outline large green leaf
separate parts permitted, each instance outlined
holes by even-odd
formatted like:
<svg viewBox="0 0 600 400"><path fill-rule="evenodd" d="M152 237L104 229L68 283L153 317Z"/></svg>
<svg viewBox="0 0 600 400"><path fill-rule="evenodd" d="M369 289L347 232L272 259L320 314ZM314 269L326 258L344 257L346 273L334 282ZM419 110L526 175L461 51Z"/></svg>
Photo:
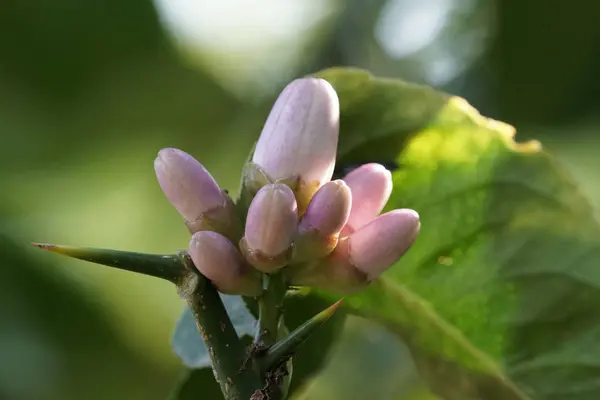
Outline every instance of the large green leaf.
<svg viewBox="0 0 600 400"><path fill-rule="evenodd" d="M381 323L406 343L421 374L436 394L445 399L496 399L591 400L600 396L600 307L600 270L597 260L600 255L600 230L589 205L556 162L535 143L517 144L513 141L514 130L508 125L482 117L462 99L396 81L375 79L362 71L335 69L319 73L336 87L340 99L342 115L339 162L395 161L399 168L393 173L394 189L388 208L411 207L421 213L422 234L407 255L367 290L349 297L345 303L353 311Z"/></svg>

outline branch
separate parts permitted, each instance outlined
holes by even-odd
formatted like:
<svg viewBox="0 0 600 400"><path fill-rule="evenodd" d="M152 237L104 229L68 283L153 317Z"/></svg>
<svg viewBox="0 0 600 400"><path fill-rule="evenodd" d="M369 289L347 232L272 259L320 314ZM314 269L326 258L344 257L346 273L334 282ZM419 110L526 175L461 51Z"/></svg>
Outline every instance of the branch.
<svg viewBox="0 0 600 400"><path fill-rule="evenodd" d="M259 329L255 338L255 344L261 347L268 347L274 344L278 338L279 325L282 318L283 310L283 303L288 287L282 273L269 274L263 274L263 292L261 296L258 300L259 312Z"/></svg>
<svg viewBox="0 0 600 400"><path fill-rule="evenodd" d="M251 398L255 392L260 390L264 385L252 363L245 365L246 354L245 349L232 324L216 288L204 277L197 270L186 252L181 252L180 257L187 269L187 273L177 286L180 293L186 300L194 316L211 358L214 375L221 387L222 392L227 400L246 400Z"/></svg>

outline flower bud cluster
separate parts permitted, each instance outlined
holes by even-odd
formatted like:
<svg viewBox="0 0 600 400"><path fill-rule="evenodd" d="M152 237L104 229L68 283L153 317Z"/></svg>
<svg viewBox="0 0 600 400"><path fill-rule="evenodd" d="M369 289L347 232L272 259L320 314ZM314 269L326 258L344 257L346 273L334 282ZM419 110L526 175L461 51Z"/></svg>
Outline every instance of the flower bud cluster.
<svg viewBox="0 0 600 400"><path fill-rule="evenodd" d="M161 149L155 163L158 180L166 196L183 218L192 235L188 251L195 265L222 292L255 296L261 292L261 273L283 272L291 285L306 285L344 292L362 288L396 262L409 248L420 230L419 215L413 210L394 210L379 216L390 196L392 188L392 174L380 164L366 164L349 173L344 179L331 181L335 162L339 131L339 102L336 92L326 80L312 78L294 80L283 91L275 103L259 138L252 159L244 170L242 197L248 200L246 205L241 201L236 205L219 186L207 170L190 155L175 149ZM245 215L245 221L240 221L240 215Z"/></svg>

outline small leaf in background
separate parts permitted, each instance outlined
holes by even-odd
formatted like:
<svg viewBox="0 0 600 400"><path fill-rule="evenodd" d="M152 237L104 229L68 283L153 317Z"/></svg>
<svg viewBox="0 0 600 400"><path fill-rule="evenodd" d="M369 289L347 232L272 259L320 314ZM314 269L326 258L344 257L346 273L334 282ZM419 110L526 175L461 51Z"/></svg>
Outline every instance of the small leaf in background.
<svg viewBox="0 0 600 400"><path fill-rule="evenodd" d="M321 73L339 92L342 116L339 161L356 162L381 154L381 161L396 161L399 167L393 174L394 190L388 208L414 208L421 214L422 232L411 251L368 290L347 298L346 306L361 315L381 323L406 343L422 376L435 393L446 400L492 399L592 400L600 396L600 342L592 338L600 338L600 277L596 261L600 255L600 230L592 210L560 165L534 142L517 145L513 140L514 130L508 125L482 117L462 99L435 92L428 88L385 79L375 79L357 70L332 69Z"/></svg>
<svg viewBox="0 0 600 400"><path fill-rule="evenodd" d="M172 347L177 355L188 368L203 368L211 366L211 361L201 335L197 327L193 316L188 307L186 307L179 320L172 338ZM237 333L241 337L245 335L251 336L255 333L256 325L256 320L253 315L249 312L241 296L233 295L223 295L222 293L221 297Z"/></svg>

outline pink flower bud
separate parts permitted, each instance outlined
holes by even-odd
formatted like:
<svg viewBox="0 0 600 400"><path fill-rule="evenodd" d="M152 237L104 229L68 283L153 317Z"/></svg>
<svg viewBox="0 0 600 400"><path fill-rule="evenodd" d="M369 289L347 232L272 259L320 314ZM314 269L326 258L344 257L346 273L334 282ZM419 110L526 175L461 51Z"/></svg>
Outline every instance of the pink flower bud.
<svg viewBox="0 0 600 400"><path fill-rule="evenodd" d="M350 189L343 180L335 180L327 183L318 190L313 197L301 222L299 229L300 233L312 230L318 231L322 235L326 236L339 233L347 222L349 217L352 203L352 195Z"/></svg>
<svg viewBox="0 0 600 400"><path fill-rule="evenodd" d="M178 149L166 148L159 152L154 164L158 181L167 198L185 220L186 224L192 233L203 230L215 230L237 241L241 230L238 224L231 199L223 192L209 172L196 160L190 155Z"/></svg>
<svg viewBox="0 0 600 400"><path fill-rule="evenodd" d="M361 289L395 263L408 249L412 244L420 229L419 216L414 210L402 209L389 212L378 217L348 237L341 240L333 252L325 258L305 265L294 266L289 273L289 278L292 284L310 286L342 293L351 292Z"/></svg>
<svg viewBox="0 0 600 400"><path fill-rule="evenodd" d="M297 226L298 220L297 204L293 192L286 184L268 184L260 189L250 204L246 221L245 235L241 244L241 248L248 261L258 269L264 272L270 272L284 265L288 259L287 254L290 249Z"/></svg>
<svg viewBox="0 0 600 400"><path fill-rule="evenodd" d="M217 287L219 291L228 294L240 294L248 296L257 296L261 291L261 280L259 275L253 269L243 262L242 258L233 244L225 237L215 232L207 231L198 232L193 235L189 245L189 253L192 260L199 271Z"/></svg>
<svg viewBox="0 0 600 400"><path fill-rule="evenodd" d="M347 235L367 224L380 213L389 199L393 186L392 177L390 171L380 164L371 163L363 165L349 173L344 179L345 183L351 188L353 206L348 221L347 226L342 235Z"/></svg>
<svg viewBox="0 0 600 400"><path fill-rule="evenodd" d="M223 193L217 183L208 171L196 160L190 155L180 150L172 148L166 148L159 152L154 164L157 177L160 185L168 199L182 216L187 220L194 220L208 210L221 206L225 201Z"/></svg>
<svg viewBox="0 0 600 400"><path fill-rule="evenodd" d="M420 229L419 215L416 211L408 209L392 210L376 218L353 233L348 239L350 263L363 272L371 279L376 278L399 259L409 249L416 237Z"/></svg>
<svg viewBox="0 0 600 400"><path fill-rule="evenodd" d="M346 222L350 212L352 200L350 189L342 180L329 181L317 191L310 202L300 224L296 238L293 258L293 262L304 262L324 257L330 253L337 245L339 234Z"/></svg>
<svg viewBox="0 0 600 400"><path fill-rule="evenodd" d="M308 190L311 194L298 197L307 201L319 187L332 178L335 162L339 131L339 100L333 87L326 80L314 78L302 78L292 82L285 88L276 101L266 122L256 146L252 161L260 167L273 181L297 179L300 190Z"/></svg>

